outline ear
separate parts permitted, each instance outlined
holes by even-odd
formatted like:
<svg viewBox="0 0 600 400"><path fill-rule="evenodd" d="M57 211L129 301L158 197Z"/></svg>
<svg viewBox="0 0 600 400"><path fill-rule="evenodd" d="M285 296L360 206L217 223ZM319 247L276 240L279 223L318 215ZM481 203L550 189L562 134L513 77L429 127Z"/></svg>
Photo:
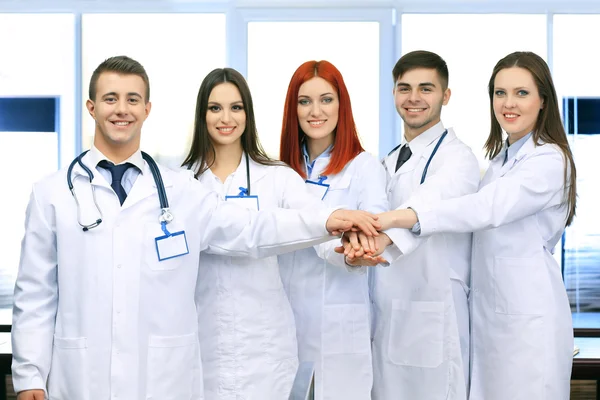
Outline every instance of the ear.
<svg viewBox="0 0 600 400"><path fill-rule="evenodd" d="M88 99L86 102L86 107L88 110L88 111L92 117L92 118L96 119L95 114L95 104L92 100Z"/></svg>
<svg viewBox="0 0 600 400"><path fill-rule="evenodd" d="M149 115L151 110L152 105L150 101L146 102L145 107L145 113L146 119Z"/></svg>
<svg viewBox="0 0 600 400"><path fill-rule="evenodd" d="M448 104L449 101L451 96L451 92L450 88L448 88L444 91L443 98L443 103L442 103L444 106Z"/></svg>

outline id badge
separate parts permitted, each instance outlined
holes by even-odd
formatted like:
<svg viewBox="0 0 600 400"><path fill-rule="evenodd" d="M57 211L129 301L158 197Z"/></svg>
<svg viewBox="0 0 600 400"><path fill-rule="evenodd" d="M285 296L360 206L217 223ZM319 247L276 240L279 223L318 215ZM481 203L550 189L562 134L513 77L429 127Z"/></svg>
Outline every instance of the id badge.
<svg viewBox="0 0 600 400"><path fill-rule="evenodd" d="M252 195L254 196L225 196L225 200L229 202L234 203L248 209L259 211L259 203L258 196Z"/></svg>
<svg viewBox="0 0 600 400"><path fill-rule="evenodd" d="M234 203L244 208L252 210L259 211L259 201L258 196L254 195L249 196L246 188L240 187L240 193L236 196L225 196L225 200L229 202Z"/></svg>
<svg viewBox="0 0 600 400"><path fill-rule="evenodd" d="M163 261L188 254L189 252L185 231L181 231L172 233L167 230L165 222L161 222L162 228L165 235L155 238L157 254L159 261Z"/></svg>
<svg viewBox="0 0 600 400"><path fill-rule="evenodd" d="M325 176L319 177L318 182L307 180L305 182L309 191L310 192L321 200L324 199L329 189L330 185L322 182L328 178Z"/></svg>

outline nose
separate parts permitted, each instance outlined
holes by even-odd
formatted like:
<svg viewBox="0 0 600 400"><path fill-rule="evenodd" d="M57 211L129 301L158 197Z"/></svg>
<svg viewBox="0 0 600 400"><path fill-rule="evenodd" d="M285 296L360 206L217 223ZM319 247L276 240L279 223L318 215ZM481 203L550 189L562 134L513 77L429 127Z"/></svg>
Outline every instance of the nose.
<svg viewBox="0 0 600 400"><path fill-rule="evenodd" d="M231 116L231 112L227 109L223 109L222 113L221 114L221 122L226 125L230 122Z"/></svg>
<svg viewBox="0 0 600 400"><path fill-rule="evenodd" d="M504 107L507 108L514 108L516 105L516 97L511 94L507 94L504 100Z"/></svg>
<svg viewBox="0 0 600 400"><path fill-rule="evenodd" d="M415 103L419 102L420 100L420 92L417 90L412 90L410 94L409 101Z"/></svg>
<svg viewBox="0 0 600 400"><path fill-rule="evenodd" d="M322 112L321 108L321 104L318 102L313 102L311 108L311 116L316 117L321 116Z"/></svg>
<svg viewBox="0 0 600 400"><path fill-rule="evenodd" d="M126 100L118 100L116 104L116 113L120 115L127 114L128 112L128 104Z"/></svg>

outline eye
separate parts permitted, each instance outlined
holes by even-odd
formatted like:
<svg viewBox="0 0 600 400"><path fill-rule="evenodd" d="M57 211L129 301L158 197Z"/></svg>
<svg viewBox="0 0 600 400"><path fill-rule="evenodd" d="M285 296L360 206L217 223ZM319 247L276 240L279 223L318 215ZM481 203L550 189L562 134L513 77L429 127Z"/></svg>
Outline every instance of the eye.
<svg viewBox="0 0 600 400"><path fill-rule="evenodd" d="M409 88L403 86L398 88L397 87L397 91L401 93L405 93L409 92Z"/></svg>
<svg viewBox="0 0 600 400"><path fill-rule="evenodd" d="M516 93L520 96L525 96L529 94L529 92L525 90L522 89L520 90Z"/></svg>
<svg viewBox="0 0 600 400"><path fill-rule="evenodd" d="M333 98L331 97L325 97L321 100L323 104L328 104L332 102L333 102Z"/></svg>
<svg viewBox="0 0 600 400"><path fill-rule="evenodd" d="M139 99L135 98L131 98L130 97L129 102L133 104L137 104L139 101Z"/></svg>
<svg viewBox="0 0 600 400"><path fill-rule="evenodd" d="M107 97L103 100L108 103L112 103L116 101L116 98L112 97Z"/></svg>
<svg viewBox="0 0 600 400"><path fill-rule="evenodd" d="M243 111L244 109L245 108L241 105L233 105L232 108L233 111Z"/></svg>
<svg viewBox="0 0 600 400"><path fill-rule="evenodd" d="M505 95L505 92L502 90L496 90L495 89L494 94L496 97L500 97Z"/></svg>
<svg viewBox="0 0 600 400"><path fill-rule="evenodd" d="M221 109L221 107L216 105L211 105L213 106L209 106L209 110L212 112L216 112L215 113L220 111Z"/></svg>
<svg viewBox="0 0 600 400"><path fill-rule="evenodd" d="M304 106L310 104L310 101L307 99L300 99L298 102L298 104Z"/></svg>
<svg viewBox="0 0 600 400"><path fill-rule="evenodd" d="M432 92L432 89L428 87L423 87L422 90L422 92Z"/></svg>

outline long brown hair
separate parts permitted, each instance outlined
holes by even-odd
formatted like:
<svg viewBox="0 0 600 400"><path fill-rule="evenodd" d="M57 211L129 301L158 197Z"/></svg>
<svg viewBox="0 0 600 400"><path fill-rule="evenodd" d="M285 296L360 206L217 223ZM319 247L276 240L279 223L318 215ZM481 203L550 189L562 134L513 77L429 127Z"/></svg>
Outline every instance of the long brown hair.
<svg viewBox="0 0 600 400"><path fill-rule="evenodd" d="M246 114L246 127L241 137L242 148L252 160L259 164L268 165L277 165L282 164L268 157L259 140L256 125L251 94L247 82L239 72L231 68L218 68L210 72L201 83L197 98L193 136L193 140L189 151L182 165L189 169L198 168L194 171L196 178L213 165L216 154L210 138L206 122L206 117L208 109L208 99L214 87L225 82L231 83L236 86L241 95L244 109Z"/></svg>
<svg viewBox="0 0 600 400"><path fill-rule="evenodd" d="M563 125L561 120L557 97L549 67L541 57L531 52L516 52L508 55L499 61L494 68L492 75L489 81L488 88L490 100L491 124L490 134L485 144L486 156L490 159L494 158L501 151L503 143L501 126L495 117L493 104L495 76L503 69L515 67L522 68L530 72L533 77L544 106L540 111L532 135L535 146L545 143L558 145L565 159L564 178L565 193L564 200L568 207L566 226L570 225L576 213L576 169L573 157Z"/></svg>
<svg viewBox="0 0 600 400"><path fill-rule="evenodd" d="M280 159L292 167L297 173L306 178L301 147L302 141L305 135L299 125L297 109L298 105L298 94L300 86L305 82L315 77L322 78L331 84L337 92L339 99L339 114L331 156L329 163L323 172L323 175L337 174L353 159L359 154L364 151L360 143L352 112L350 97L340 71L332 63L324 61L309 61L302 64L295 72L290 81L285 102L280 147Z"/></svg>

